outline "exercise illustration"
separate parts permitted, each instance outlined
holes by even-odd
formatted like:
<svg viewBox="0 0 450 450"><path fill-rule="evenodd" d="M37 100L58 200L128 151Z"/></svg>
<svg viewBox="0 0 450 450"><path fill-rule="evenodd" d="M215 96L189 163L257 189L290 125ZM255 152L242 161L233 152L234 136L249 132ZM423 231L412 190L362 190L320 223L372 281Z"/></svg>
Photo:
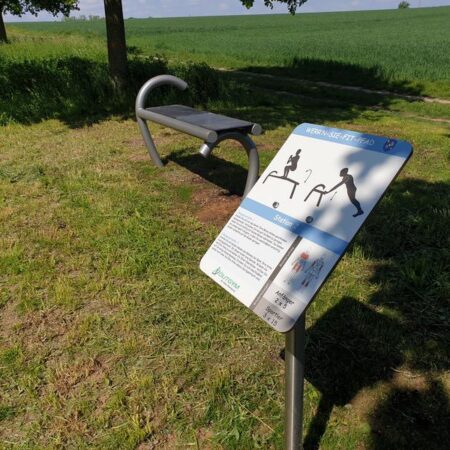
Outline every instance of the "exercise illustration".
<svg viewBox="0 0 450 450"><path fill-rule="evenodd" d="M309 254L306 252L302 252L300 256L296 259L294 261L292 264L292 271L296 272L297 273L302 271L305 269L307 262L309 258Z"/></svg>
<svg viewBox="0 0 450 450"><path fill-rule="evenodd" d="M317 193L319 194L316 206L319 207L322 199L323 195L326 195L328 193L324 190L326 189L324 184L318 184L312 189L311 190L305 198L304 201L305 203L313 193Z"/></svg>
<svg viewBox="0 0 450 450"><path fill-rule="evenodd" d="M324 259L321 257L317 259L305 270L306 275L301 284L301 286L308 287L309 284L313 279L316 280L318 279L321 271L322 271L324 264Z"/></svg>
<svg viewBox="0 0 450 450"><path fill-rule="evenodd" d="M354 218L365 213L361 208L360 202L356 199L356 192L357 188L354 182L353 176L348 173L348 168L344 168L340 171L340 175L342 178L342 180L326 193L334 192L333 191L343 185L345 185L349 199L353 205L357 208L357 212L353 216Z"/></svg>
<svg viewBox="0 0 450 450"><path fill-rule="evenodd" d="M291 272L292 276L288 278L285 282L289 285L294 285L294 289L298 283L298 288L301 288L300 283L299 274L305 270L307 266L310 255L307 251L303 251L297 258L295 258L291 265L292 267Z"/></svg>
<svg viewBox="0 0 450 450"><path fill-rule="evenodd" d="M288 160L284 169L283 175L278 175L278 171L275 170L270 172L263 181L263 185L269 177L277 178L283 180L287 181L293 184L293 187L289 198L292 199L296 189L299 184L300 183L288 177L289 173L297 170L299 161L300 159L301 149L298 149L295 154L289 156Z"/></svg>
<svg viewBox="0 0 450 450"><path fill-rule="evenodd" d="M356 193L357 189L352 175L348 173L348 168L343 168L340 172L341 181L333 187L327 191L324 184L319 184L314 187L308 194L303 201L306 202L313 193L318 194L318 197L316 206L319 207L323 196L329 194L339 188L340 186L345 185L350 202L355 206L357 210L353 217L357 217L365 213L364 212L361 207L360 202L356 198ZM332 198L334 198L334 194Z"/></svg>
<svg viewBox="0 0 450 450"><path fill-rule="evenodd" d="M286 167L285 166L283 177L287 178L290 171L295 171L297 168L300 157L301 149L298 149L295 155L291 155L288 159Z"/></svg>

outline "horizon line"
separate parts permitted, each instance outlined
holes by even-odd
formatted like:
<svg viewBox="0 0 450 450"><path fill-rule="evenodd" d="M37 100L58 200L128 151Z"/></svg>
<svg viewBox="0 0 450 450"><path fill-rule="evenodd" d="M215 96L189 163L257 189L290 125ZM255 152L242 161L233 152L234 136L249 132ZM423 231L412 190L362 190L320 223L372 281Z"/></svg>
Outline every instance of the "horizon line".
<svg viewBox="0 0 450 450"><path fill-rule="evenodd" d="M301 14L313 15L350 13L358 13L365 12L367 13L385 11L405 11L398 8L375 8L371 9L328 11L318 11L320 12L309 11L297 12L294 16L288 12L277 12L246 14L235 14L235 13L216 15L205 15L165 16L158 16L136 17L132 16L124 17L124 20L138 20L161 19L178 19L201 18L239 17L272 16L289 16L294 17ZM21 21L5 19L5 23L9 23L13 24L20 23L43 23L64 22L64 16L57 15L53 20L25 20ZM79 19L79 17L86 17L87 21L89 21L89 17L98 17L98 20L104 20L105 16L90 14L88 15L82 14L79 16L66 16L74 20L84 21L84 19ZM407 8L410 10L443 8L450 8L450 5L437 5L435 6L421 6ZM11 16L15 18L19 16Z"/></svg>

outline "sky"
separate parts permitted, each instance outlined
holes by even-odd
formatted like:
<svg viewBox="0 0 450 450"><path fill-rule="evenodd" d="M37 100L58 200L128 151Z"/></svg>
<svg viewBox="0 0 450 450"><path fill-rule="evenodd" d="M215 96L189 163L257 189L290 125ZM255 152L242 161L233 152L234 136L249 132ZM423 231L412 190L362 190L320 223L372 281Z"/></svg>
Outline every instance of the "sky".
<svg viewBox="0 0 450 450"><path fill-rule="evenodd" d="M202 16L219 15L254 14L287 13L286 5L277 4L272 11L264 6L263 0L256 0L253 9L247 10L239 0L122 0L125 18L158 17ZM347 11L355 10L386 9L393 9L397 7L400 0L308 0L308 2L300 8L301 12ZM104 16L104 9L103 0L79 0L80 10L72 12L71 16L88 15ZM6 15L5 21L32 21L55 20L54 16L43 12L36 17L28 14L21 17ZM450 0L408 0L412 7L421 7L450 5Z"/></svg>

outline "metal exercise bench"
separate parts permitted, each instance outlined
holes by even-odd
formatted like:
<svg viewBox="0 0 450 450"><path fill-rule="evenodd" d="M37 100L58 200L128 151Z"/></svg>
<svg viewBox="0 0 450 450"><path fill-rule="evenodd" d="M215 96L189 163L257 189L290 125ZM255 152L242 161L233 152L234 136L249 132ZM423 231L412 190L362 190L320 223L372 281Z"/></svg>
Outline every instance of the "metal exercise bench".
<svg viewBox="0 0 450 450"><path fill-rule="evenodd" d="M160 158L146 122L151 121L202 139L204 143L201 147L199 152L204 158L208 157L216 146L223 141L230 139L239 142L246 150L248 157L248 174L244 193L244 197L257 181L259 170L259 158L256 146L248 134L258 135L262 134L262 128L258 124L204 111L200 111L193 108L181 105L173 105L145 108L145 102L148 95L155 88L164 85L174 86L181 90L185 90L188 86L186 82L176 77L169 75L161 75L151 79L144 84L137 95L135 109L138 124L151 158L157 167L163 167L163 163Z"/></svg>

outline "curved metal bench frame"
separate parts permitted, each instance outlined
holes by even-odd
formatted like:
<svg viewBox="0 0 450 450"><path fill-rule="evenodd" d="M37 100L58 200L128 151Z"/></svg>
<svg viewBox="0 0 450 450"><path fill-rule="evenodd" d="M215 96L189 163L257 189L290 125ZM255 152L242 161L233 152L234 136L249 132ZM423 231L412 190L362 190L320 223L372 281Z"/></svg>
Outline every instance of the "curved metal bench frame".
<svg viewBox="0 0 450 450"><path fill-rule="evenodd" d="M202 156L206 158L209 156L215 147L225 140L234 140L240 143L246 151L248 156L248 173L244 193L244 198L257 181L259 170L259 157L256 146L252 139L245 133L239 130L229 130L217 133L217 132L173 118L161 115L146 109L145 104L147 98L151 91L158 87L165 85L170 85L182 90L188 89L188 84L179 78L169 75L161 75L151 79L144 84L137 95L135 107L137 121L151 159L157 167L163 167L164 165L157 150L153 139L148 128L147 121L152 121L199 138L203 140L204 142L199 151ZM261 134L262 130L258 124L254 124L251 130L252 134L257 135Z"/></svg>

